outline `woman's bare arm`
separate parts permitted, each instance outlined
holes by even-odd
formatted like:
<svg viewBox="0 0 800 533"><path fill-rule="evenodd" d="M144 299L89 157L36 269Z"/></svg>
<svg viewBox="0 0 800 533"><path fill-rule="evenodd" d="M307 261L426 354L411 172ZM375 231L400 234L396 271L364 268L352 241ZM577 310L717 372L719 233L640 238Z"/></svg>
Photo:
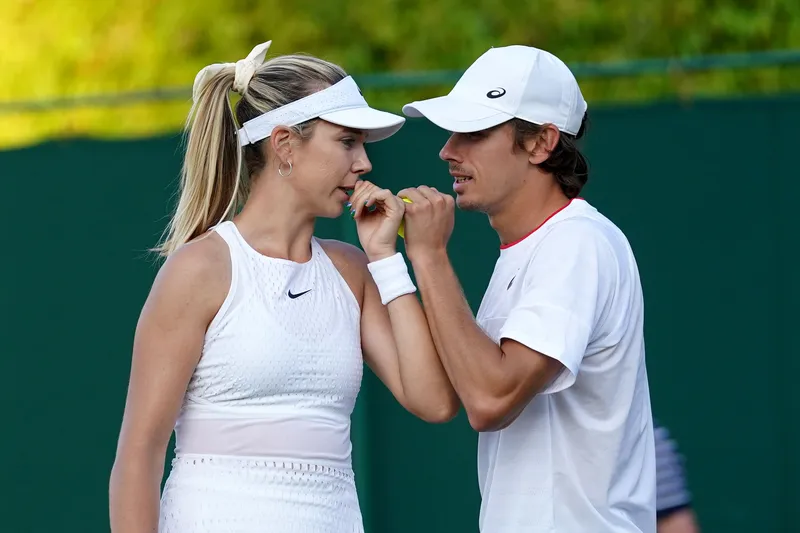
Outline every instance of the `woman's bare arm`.
<svg viewBox="0 0 800 533"><path fill-rule="evenodd" d="M160 490L167 445L189 381L201 354L206 329L224 300L230 283L230 262L227 246L217 234L211 235L186 245L170 257L159 271L138 322L135 335L129 386L115 461L110 478L110 512L111 530L115 533L157 533Z"/></svg>

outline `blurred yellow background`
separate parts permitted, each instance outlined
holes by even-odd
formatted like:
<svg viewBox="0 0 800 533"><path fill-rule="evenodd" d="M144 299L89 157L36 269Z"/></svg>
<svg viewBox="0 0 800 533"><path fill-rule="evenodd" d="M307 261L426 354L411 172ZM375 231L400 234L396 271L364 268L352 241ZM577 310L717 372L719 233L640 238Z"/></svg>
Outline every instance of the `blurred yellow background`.
<svg viewBox="0 0 800 533"><path fill-rule="evenodd" d="M776 0L761 2L707 2L700 0L614 0L542 0L530 3L513 0L374 0L353 4L316 0L203 0L197 3L184 0L6 0L0 4L0 147L22 146L52 137L148 135L180 129L188 109L188 90L198 70L207 64L242 59L256 43L274 40L270 55L304 51L337 62L356 77L368 73L395 73L462 69L492 45L529 44L554 51L570 64L800 48L800 1ZM643 100L711 94L766 93L800 88L800 67L785 66L764 68L593 79L581 82L589 102ZM161 101L145 94L139 101L129 97L124 104L58 105L32 111L31 106L59 99L155 90L168 90L172 96ZM406 99L441 91L443 87L370 89L368 84L364 94L376 105L396 111Z"/></svg>

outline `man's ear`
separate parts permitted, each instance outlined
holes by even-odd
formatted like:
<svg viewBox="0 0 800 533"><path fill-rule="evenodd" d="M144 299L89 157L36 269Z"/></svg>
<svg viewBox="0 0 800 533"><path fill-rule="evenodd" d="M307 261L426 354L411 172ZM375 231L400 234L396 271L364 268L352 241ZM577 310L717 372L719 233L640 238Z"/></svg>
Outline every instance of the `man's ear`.
<svg viewBox="0 0 800 533"><path fill-rule="evenodd" d="M274 129L270 138L270 145L273 151L276 155L278 159L278 163L288 163L292 156L292 140L295 135L294 132L287 127L283 126L279 126Z"/></svg>
<svg viewBox="0 0 800 533"><path fill-rule="evenodd" d="M560 131L553 124L544 124L539 134L532 136L525 141L525 148L529 155L529 163L536 165L541 164L549 158L550 154L556 147L560 138Z"/></svg>

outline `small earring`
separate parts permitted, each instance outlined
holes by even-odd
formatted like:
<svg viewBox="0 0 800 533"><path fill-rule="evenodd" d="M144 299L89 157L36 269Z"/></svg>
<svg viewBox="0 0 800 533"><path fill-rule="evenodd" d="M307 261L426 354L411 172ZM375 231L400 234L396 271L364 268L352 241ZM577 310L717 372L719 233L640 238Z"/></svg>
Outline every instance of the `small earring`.
<svg viewBox="0 0 800 533"><path fill-rule="evenodd" d="M291 162L288 162L289 168L288 172L285 175L283 171L282 172L282 167L283 163L280 163L278 168L278 172L280 176L284 177L288 177L292 172L293 171L293 167Z"/></svg>

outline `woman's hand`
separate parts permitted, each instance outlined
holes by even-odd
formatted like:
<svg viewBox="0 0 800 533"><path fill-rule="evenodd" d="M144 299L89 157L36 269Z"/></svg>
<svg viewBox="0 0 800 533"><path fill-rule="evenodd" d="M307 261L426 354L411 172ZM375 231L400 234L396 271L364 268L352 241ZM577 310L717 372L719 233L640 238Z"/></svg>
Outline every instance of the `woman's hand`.
<svg viewBox="0 0 800 533"><path fill-rule="evenodd" d="M405 204L402 200L387 189L383 189L367 181L361 181L356 184L350 200L352 214L356 222L358 236L362 247L371 263L395 254L398 231L405 212Z"/></svg>

